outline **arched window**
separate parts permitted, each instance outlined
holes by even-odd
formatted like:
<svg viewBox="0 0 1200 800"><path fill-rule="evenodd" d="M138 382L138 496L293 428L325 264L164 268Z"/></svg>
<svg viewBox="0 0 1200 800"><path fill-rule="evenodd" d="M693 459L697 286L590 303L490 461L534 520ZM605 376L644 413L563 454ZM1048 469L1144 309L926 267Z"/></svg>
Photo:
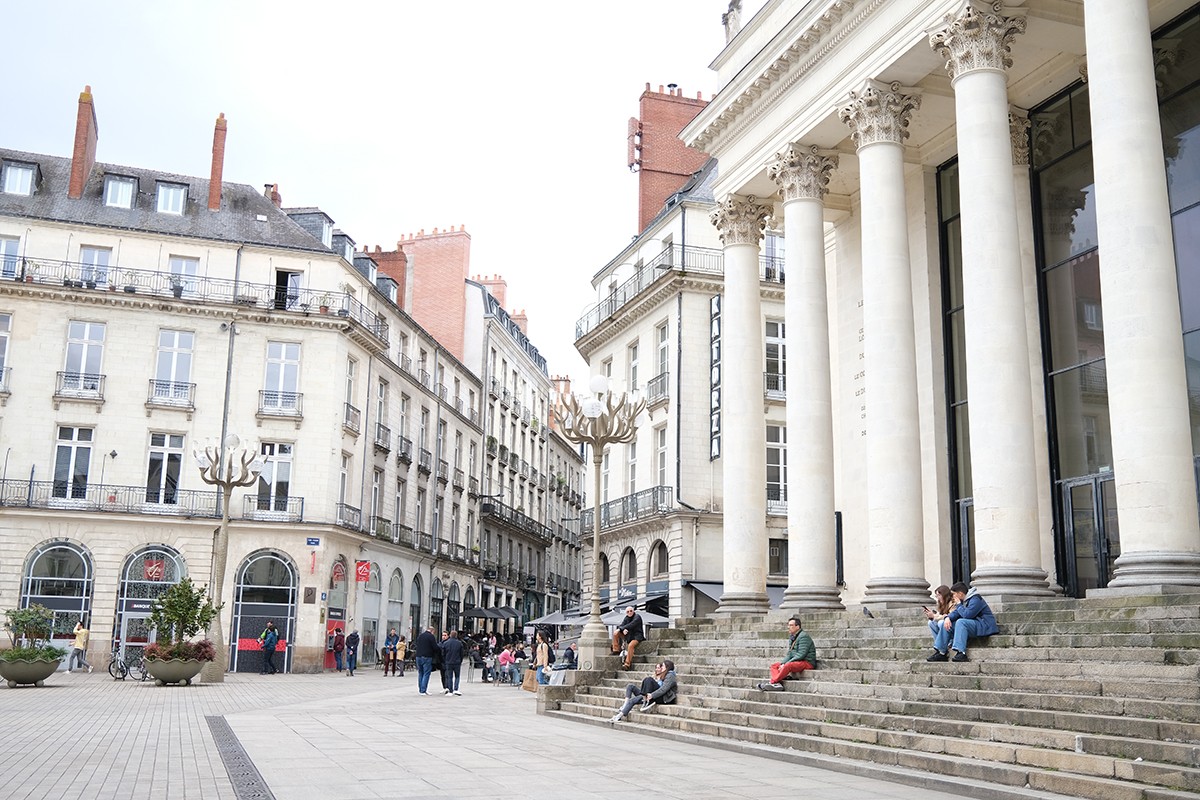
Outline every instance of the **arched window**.
<svg viewBox="0 0 1200 800"><path fill-rule="evenodd" d="M660 540L656 542L652 547L649 562L649 578L661 578L667 576L669 569L669 562L668 551L665 543Z"/></svg>
<svg viewBox="0 0 1200 800"><path fill-rule="evenodd" d="M298 584L298 570L287 555L273 550L261 550L249 555L238 569L235 589L231 657L231 666L234 671L247 672L259 670L261 666L258 637L269 621L274 622L280 638L277 651L283 651L283 670L289 671L292 664Z"/></svg>
<svg viewBox="0 0 1200 800"><path fill-rule="evenodd" d="M608 557L604 554L600 554L600 575L601 585L604 586L608 584L611 580L610 567Z"/></svg>
<svg viewBox="0 0 1200 800"><path fill-rule="evenodd" d="M446 622L448 630L460 630L460 616L461 612L460 595L460 589L457 582L452 582L449 591L447 599L447 620Z"/></svg>
<svg viewBox="0 0 1200 800"><path fill-rule="evenodd" d="M33 550L28 557L24 574L20 604L22 608L35 604L45 605L54 611L52 640L65 640L73 638L74 625L81 620L90 620L94 573L91 555L81 546L65 541L43 543Z"/></svg>
<svg viewBox="0 0 1200 800"><path fill-rule="evenodd" d="M377 563L371 562L369 566L369 576L364 588L364 598L362 612L361 649L361 661L365 664L374 664L378 657L379 625L382 601L382 585L380 569Z"/></svg>
<svg viewBox="0 0 1200 800"><path fill-rule="evenodd" d="M149 628L148 619L154 601L170 587L186 576L186 567L180 554L174 549L165 545L150 545L140 549L128 557L122 570L117 603L115 626L116 634L121 644L121 657L129 660L131 649L139 651L156 639L155 633Z"/></svg>
<svg viewBox="0 0 1200 800"><path fill-rule="evenodd" d="M431 584L430 603L430 623L438 634L445 630L443 616L444 595L441 580L435 578Z"/></svg>
<svg viewBox="0 0 1200 800"><path fill-rule="evenodd" d="M403 624L404 582L402 572L398 569L394 569L389 582L388 591L387 618L387 628L389 632L393 629L402 634L404 631Z"/></svg>
<svg viewBox="0 0 1200 800"><path fill-rule="evenodd" d="M631 585L635 585L637 581L637 563L636 556L632 548L626 548L621 557L620 581L622 586Z"/></svg>
<svg viewBox="0 0 1200 800"><path fill-rule="evenodd" d="M414 575L410 593L410 639L414 639L420 632L423 628L422 605L422 597L423 593L421 579L419 575Z"/></svg>
<svg viewBox="0 0 1200 800"><path fill-rule="evenodd" d="M328 602L329 608L334 609L345 610L347 606L347 565L344 557L338 556L331 567Z"/></svg>

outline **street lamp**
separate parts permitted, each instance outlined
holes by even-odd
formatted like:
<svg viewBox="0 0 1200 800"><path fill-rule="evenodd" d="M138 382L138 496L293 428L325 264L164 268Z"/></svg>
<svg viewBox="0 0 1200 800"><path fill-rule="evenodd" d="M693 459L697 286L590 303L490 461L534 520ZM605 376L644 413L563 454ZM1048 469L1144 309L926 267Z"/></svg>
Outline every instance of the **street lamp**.
<svg viewBox="0 0 1200 800"><path fill-rule="evenodd" d="M233 488L252 485L257 479L263 465L255 448L248 447L236 434L231 434L218 444L210 443L194 448L193 456L205 483L219 487L222 493L222 519L219 527L214 531L209 588L209 595L214 605L222 602L223 582L227 562L231 496ZM222 682L227 664L226 646L221 624L221 613L214 615L207 634L214 646L216 658L203 666L202 679L207 682Z"/></svg>
<svg viewBox="0 0 1200 800"><path fill-rule="evenodd" d="M599 558L601 517L600 513L601 473L604 451L609 444L622 444L634 441L640 416L646 407L646 401L626 394L616 397L608 391L608 380L602 374L592 377L589 386L592 396L581 400L573 396L567 396L555 411L563 436L573 443L590 445L593 462L593 529L591 607L589 617L580 637L580 668L596 669L601 656L611 652L606 627L601 619Z"/></svg>

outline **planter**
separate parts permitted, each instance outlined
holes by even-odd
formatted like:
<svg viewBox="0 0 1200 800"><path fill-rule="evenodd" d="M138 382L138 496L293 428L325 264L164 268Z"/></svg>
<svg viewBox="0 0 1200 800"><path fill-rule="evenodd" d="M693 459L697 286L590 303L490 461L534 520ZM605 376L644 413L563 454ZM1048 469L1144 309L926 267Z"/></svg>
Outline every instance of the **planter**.
<svg viewBox="0 0 1200 800"><path fill-rule="evenodd" d="M58 669L62 659L50 660L28 660L0 661L0 677L7 681L9 688L15 688L20 685L34 685L39 687L44 685L44 681Z"/></svg>
<svg viewBox="0 0 1200 800"><path fill-rule="evenodd" d="M130 285L126 285L123 290L127 293L136 293L136 286Z"/></svg>
<svg viewBox="0 0 1200 800"><path fill-rule="evenodd" d="M174 297L178 299L182 297L183 291L183 287L180 283L175 285L172 285L171 290Z"/></svg>
<svg viewBox="0 0 1200 800"><path fill-rule="evenodd" d="M157 685L164 686L168 684L181 683L185 685L190 685L193 679L200 673L205 662L193 659L184 660L180 659L147 659L144 663L147 671L155 680Z"/></svg>
<svg viewBox="0 0 1200 800"><path fill-rule="evenodd" d="M325 305L321 305L319 308L319 313L328 315L329 311L329 306Z"/></svg>
<svg viewBox="0 0 1200 800"><path fill-rule="evenodd" d="M24 277L24 282L28 283L32 283L34 279L34 275L30 274L26 274Z"/></svg>

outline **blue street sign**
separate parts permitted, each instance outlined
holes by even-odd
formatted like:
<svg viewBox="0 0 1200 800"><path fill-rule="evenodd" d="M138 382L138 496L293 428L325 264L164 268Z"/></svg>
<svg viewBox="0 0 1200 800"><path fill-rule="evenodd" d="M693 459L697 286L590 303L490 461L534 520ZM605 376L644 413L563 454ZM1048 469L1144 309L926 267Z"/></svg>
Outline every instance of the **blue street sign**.
<svg viewBox="0 0 1200 800"><path fill-rule="evenodd" d="M320 546L320 537L307 537L307 546Z"/></svg>

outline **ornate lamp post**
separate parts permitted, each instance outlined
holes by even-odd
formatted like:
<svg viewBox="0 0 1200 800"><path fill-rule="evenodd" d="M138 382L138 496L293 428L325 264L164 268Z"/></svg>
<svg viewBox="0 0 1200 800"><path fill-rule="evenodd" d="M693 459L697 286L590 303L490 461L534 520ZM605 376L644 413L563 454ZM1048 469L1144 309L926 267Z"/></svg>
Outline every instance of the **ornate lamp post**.
<svg viewBox="0 0 1200 800"><path fill-rule="evenodd" d="M222 517L220 525L214 532L209 587L209 596L215 604L220 603L223 593L223 580L227 564L231 496L233 488L252 485L257 479L263 465L255 449L249 447L235 434L229 434L220 445L211 443L193 449L193 456L200 471L200 476L205 483L219 487L222 493ZM223 682L228 661L220 614L214 616L207 635L214 645L217 656L202 669L202 679L206 682Z"/></svg>
<svg viewBox="0 0 1200 800"><path fill-rule="evenodd" d="M639 417L646 407L646 401L623 394L618 398L608 391L608 380L603 376L594 376L588 386L594 396L581 400L573 396L566 397L556 412L562 434L572 443L590 445L593 462L593 528L591 605L589 617L580 637L580 668L596 670L600 656L610 653L611 644L607 635L607 629L601 619L599 562L601 517L600 513L601 473L604 451L609 444L634 442Z"/></svg>

